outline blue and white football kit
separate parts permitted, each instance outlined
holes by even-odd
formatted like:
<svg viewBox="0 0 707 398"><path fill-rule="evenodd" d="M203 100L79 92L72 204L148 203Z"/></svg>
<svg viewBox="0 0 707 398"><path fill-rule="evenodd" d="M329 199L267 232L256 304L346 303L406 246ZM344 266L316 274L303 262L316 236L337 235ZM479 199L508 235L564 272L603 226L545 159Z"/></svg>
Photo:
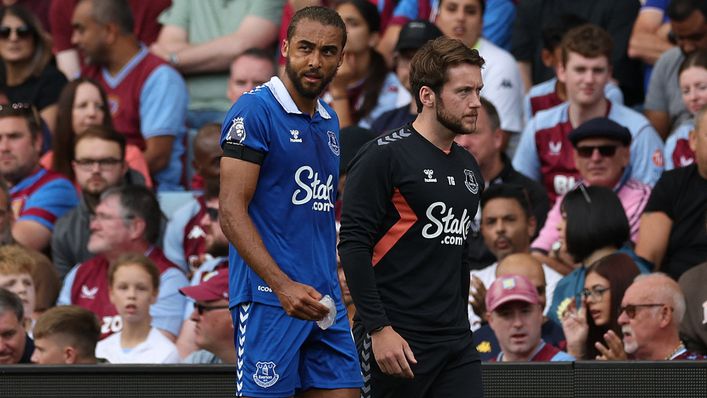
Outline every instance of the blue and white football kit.
<svg viewBox="0 0 707 398"><path fill-rule="evenodd" d="M248 212L268 252L280 267L292 280L311 286L323 295L328 295L336 302L337 316L335 324L325 330L319 329L315 322L297 319L287 315L269 286L246 263L231 244L229 258L230 268L229 299L236 332L237 368L237 395L263 397L289 396L298 391L313 388L333 389L362 387L362 377L338 282L335 246L336 240L334 205L338 181L339 159L338 119L332 109L319 100L314 116L300 112L281 80L274 76L269 82L243 95L227 114L222 130L221 141L225 156L261 164L257 186L249 205Z"/></svg>

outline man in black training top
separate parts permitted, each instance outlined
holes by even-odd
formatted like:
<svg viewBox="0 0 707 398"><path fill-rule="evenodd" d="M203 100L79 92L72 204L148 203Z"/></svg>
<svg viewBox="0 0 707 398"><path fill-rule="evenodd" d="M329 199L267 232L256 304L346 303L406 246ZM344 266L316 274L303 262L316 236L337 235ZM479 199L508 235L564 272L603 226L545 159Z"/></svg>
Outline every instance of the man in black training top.
<svg viewBox="0 0 707 398"><path fill-rule="evenodd" d="M474 133L482 88L481 68L485 62L477 52L456 40L441 37L424 45L412 59L410 79L419 114L412 124L390 132L364 146L351 163L345 195L339 249L342 264L357 311L353 330L359 351L364 379L363 396L382 397L482 397L483 393L479 358L474 348L466 310L469 285L469 265L467 261L467 232L477 210L484 183L477 163L467 151L453 143L455 135Z"/></svg>

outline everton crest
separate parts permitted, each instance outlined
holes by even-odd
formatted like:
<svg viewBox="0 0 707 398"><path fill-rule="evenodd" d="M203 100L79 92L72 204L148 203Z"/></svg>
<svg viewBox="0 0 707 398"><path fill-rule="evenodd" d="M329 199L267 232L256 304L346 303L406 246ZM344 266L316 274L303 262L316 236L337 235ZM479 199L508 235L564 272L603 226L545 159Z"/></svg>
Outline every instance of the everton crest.
<svg viewBox="0 0 707 398"><path fill-rule="evenodd" d="M267 362L256 362L256 370L253 376L255 383L259 386L263 388L267 388L272 386L279 380L279 375L275 371L276 364L271 361Z"/></svg>
<svg viewBox="0 0 707 398"><path fill-rule="evenodd" d="M328 139L328 143L329 147L333 153L337 156L341 155L340 154L340 148L337 140L336 135L333 131L327 131Z"/></svg>
<svg viewBox="0 0 707 398"><path fill-rule="evenodd" d="M226 140L235 143L242 144L246 137L246 132L245 130L243 117L238 117L233 119L227 135Z"/></svg>
<svg viewBox="0 0 707 398"><path fill-rule="evenodd" d="M479 186L474 174L472 170L464 169L465 179L464 183L468 190L473 194L478 194L479 190Z"/></svg>

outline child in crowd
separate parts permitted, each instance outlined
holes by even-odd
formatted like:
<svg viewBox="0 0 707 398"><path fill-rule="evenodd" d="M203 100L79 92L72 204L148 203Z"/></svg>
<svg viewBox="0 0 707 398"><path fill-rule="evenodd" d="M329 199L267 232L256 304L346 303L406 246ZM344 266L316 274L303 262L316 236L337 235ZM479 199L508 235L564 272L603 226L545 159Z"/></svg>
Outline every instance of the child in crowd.
<svg viewBox="0 0 707 398"><path fill-rule="evenodd" d="M18 295L23 304L24 314L24 325L25 329L30 335L35 321L33 317L36 303L36 291L35 284L32 274L32 268L34 264L34 259L29 255L25 249L18 245L12 244L10 245L0 246L0 288L4 288Z"/></svg>
<svg viewBox="0 0 707 398"><path fill-rule="evenodd" d="M114 334L99 342L96 348L96 356L107 360L111 363L176 363L180 361L176 346L166 337L151 325L152 318L149 312L151 305L155 303L158 294L160 273L156 266L146 256L134 254L123 255L111 265L108 274L110 290L110 300L116 308L123 321L123 326L121 332Z"/></svg>

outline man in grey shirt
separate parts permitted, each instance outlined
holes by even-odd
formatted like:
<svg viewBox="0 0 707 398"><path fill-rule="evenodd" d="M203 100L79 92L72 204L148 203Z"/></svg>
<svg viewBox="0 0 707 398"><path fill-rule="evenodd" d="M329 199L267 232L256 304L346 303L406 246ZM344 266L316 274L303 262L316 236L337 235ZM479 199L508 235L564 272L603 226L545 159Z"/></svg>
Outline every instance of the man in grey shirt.
<svg viewBox="0 0 707 398"><path fill-rule="evenodd" d="M656 63L652 73L645 101L645 115L664 140L670 133L675 128L691 117L683 102L678 80L678 70L686 55L701 50L707 50L707 3L703 0L672 0L667 11L671 21L672 34L678 45L662 54Z"/></svg>

